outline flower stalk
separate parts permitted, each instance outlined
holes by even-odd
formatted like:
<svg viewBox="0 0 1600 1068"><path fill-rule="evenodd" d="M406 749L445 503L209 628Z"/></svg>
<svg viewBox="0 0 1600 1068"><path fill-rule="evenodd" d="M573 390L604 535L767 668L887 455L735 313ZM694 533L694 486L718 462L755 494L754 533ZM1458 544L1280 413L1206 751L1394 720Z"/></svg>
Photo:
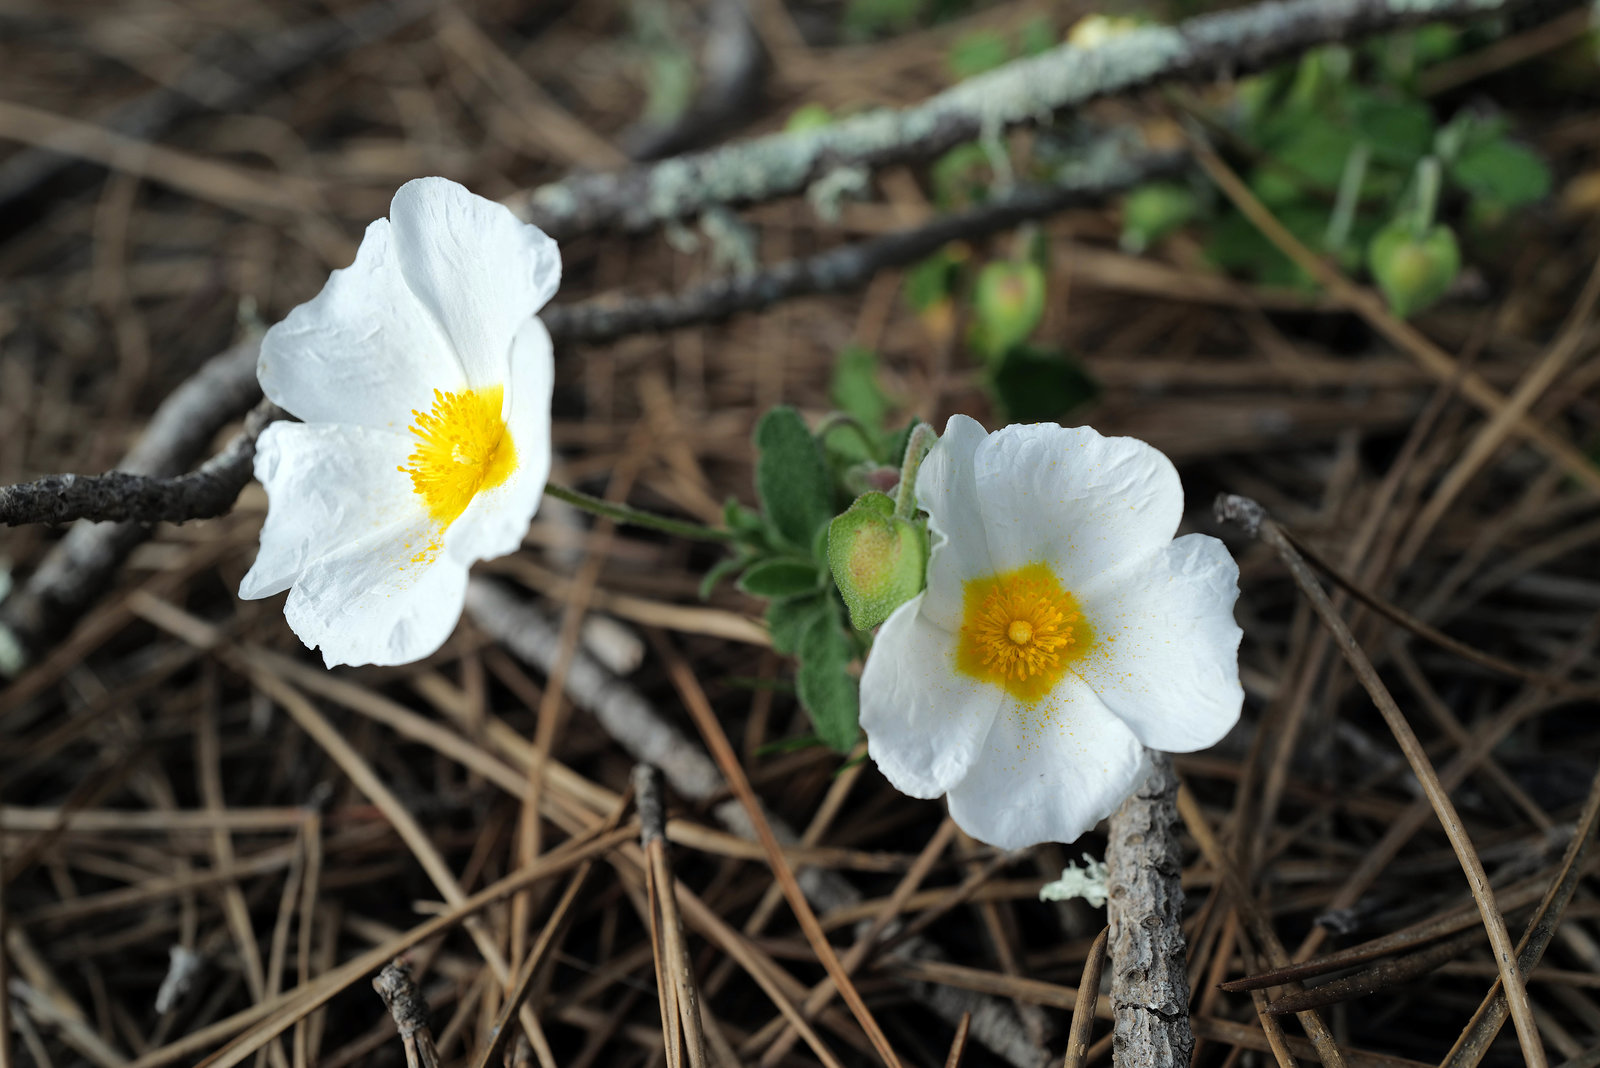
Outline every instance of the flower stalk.
<svg viewBox="0 0 1600 1068"><path fill-rule="evenodd" d="M592 514L620 523L653 529L672 535L701 541L732 542L736 535L731 531L709 527L696 523L674 519L622 504L607 501L597 497L548 482L543 490L546 495L566 502Z"/></svg>

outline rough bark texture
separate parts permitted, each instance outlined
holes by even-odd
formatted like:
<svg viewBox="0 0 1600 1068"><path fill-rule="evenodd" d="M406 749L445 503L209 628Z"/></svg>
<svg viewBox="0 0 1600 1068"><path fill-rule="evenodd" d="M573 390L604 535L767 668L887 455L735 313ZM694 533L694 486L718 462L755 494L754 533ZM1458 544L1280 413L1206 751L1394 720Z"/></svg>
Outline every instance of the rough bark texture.
<svg viewBox="0 0 1600 1068"><path fill-rule="evenodd" d="M1145 26L1088 49L1065 45L975 77L909 108L873 110L814 130L775 134L620 172L578 175L507 200L511 209L560 240L575 233L612 229L641 231L674 219L693 218L712 206L758 202L798 193L841 167L873 168L932 158L953 147L1082 106L1095 99L1131 92L1152 84L1249 73L1323 43L1356 41L1366 36L1424 22L1506 14L1528 6L1535 0L1290 0L1190 18L1174 26Z"/></svg>
<svg viewBox="0 0 1600 1068"><path fill-rule="evenodd" d="M1180 923L1184 897L1180 884L1181 862L1175 830L1177 783L1168 755L1151 753L1152 774L1111 818L1108 848L1111 989L1114 1017L1113 1062L1119 1068L1186 1068L1194 1046L1189 1020L1185 946Z"/></svg>

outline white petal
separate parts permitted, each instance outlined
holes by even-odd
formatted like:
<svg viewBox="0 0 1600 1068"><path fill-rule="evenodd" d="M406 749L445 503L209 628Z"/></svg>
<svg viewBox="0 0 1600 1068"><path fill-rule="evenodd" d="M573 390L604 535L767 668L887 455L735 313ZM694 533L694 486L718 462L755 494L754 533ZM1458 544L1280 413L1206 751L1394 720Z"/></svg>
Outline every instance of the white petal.
<svg viewBox="0 0 1600 1068"><path fill-rule="evenodd" d="M433 390L456 391L467 381L449 343L432 316L411 292L400 272L389 221L381 219L370 224L351 267L333 271L321 292L268 330L262 341L257 373L267 397L304 421L356 424L402 432L412 423L412 410L430 410Z"/></svg>
<svg viewBox="0 0 1600 1068"><path fill-rule="evenodd" d="M420 518L421 511L409 481L397 468L404 463L412 445L405 436L363 427L274 422L259 437L253 470L269 495L269 508L256 561L241 583L240 596L247 599L265 597L286 590L310 564L347 541Z"/></svg>
<svg viewBox="0 0 1600 1068"><path fill-rule="evenodd" d="M954 636L927 620L919 611L925 597L920 596L899 607L882 626L867 657L860 684L860 722L869 739L869 754L887 779L903 793L928 799L939 796L964 777L1004 698L1003 691L954 671Z"/></svg>
<svg viewBox="0 0 1600 1068"><path fill-rule="evenodd" d="M1116 809L1147 772L1144 750L1128 728L1081 683L1070 675L1048 696L1030 708L1009 700L996 719L968 775L948 793L950 813L957 824L974 838L1002 848L1016 849L1047 841L1071 843Z"/></svg>
<svg viewBox="0 0 1600 1068"><path fill-rule="evenodd" d="M1135 438L1104 437L1089 427L1063 428L1055 424L1011 425L989 436L978 449L975 461L976 486L995 570L1005 572L1036 561L1050 564L1066 588L1074 591L1121 564L1155 552L1170 541L1183 514L1183 489L1172 463L1157 449Z"/></svg>
<svg viewBox="0 0 1600 1068"><path fill-rule="evenodd" d="M407 183L395 194L390 211L401 271L411 289L444 330L473 388L506 383L512 341L520 329L551 297L559 284L561 266L556 244L538 228L521 222L504 206L471 193L462 186L442 178L422 178Z"/></svg>
<svg viewBox="0 0 1600 1068"><path fill-rule="evenodd" d="M436 546L436 528L426 519L366 535L345 545L308 566L295 583L285 604L285 615L292 629L308 647L321 649L328 668L342 664L394 665L416 661L436 651L452 633L463 607L468 571Z"/></svg>
<svg viewBox="0 0 1600 1068"><path fill-rule="evenodd" d="M952 632L960 628L963 603L962 582L994 572L974 476L976 452L988 436L981 425L965 415L953 415L948 421L944 433L922 463L917 478L917 496L919 507L928 512L932 543L927 574L927 596L923 611L929 618Z"/></svg>
<svg viewBox="0 0 1600 1068"><path fill-rule="evenodd" d="M530 319L513 342L511 373L505 404L507 430L516 454L514 470L502 485L480 491L447 533L446 544L450 556L464 567L479 559L492 559L518 550L533 516L538 510L551 465L550 408L553 380L552 344L547 331L539 319Z"/></svg>
<svg viewBox="0 0 1600 1068"><path fill-rule="evenodd" d="M1095 648L1073 669L1130 728L1144 745L1163 751L1190 752L1214 745L1239 718L1243 696L1236 659L1241 632L1232 615L1238 592L1238 567L1224 545L1213 537L1192 533L1173 542L1150 559L1117 571L1080 593L1080 606L1095 631Z"/></svg>

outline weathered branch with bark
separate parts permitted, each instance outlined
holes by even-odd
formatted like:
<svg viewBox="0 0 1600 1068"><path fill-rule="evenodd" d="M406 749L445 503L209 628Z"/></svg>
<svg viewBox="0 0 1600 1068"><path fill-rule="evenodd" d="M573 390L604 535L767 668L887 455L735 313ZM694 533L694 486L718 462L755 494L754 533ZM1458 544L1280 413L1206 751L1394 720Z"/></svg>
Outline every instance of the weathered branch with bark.
<svg viewBox="0 0 1600 1068"><path fill-rule="evenodd" d="M1250 73L1319 45L1342 42L1429 21L1467 19L1506 14L1547 0L1287 0L1193 18L1175 25L1138 28L1089 49L1065 45L970 79L915 106L860 114L815 130L782 133L612 173L578 175L508 200L514 211L559 239L579 233L611 229L637 231L695 216L714 206L756 203L798 193L838 168L883 166L930 159L955 146L1074 109L1100 98L1124 94L1162 82L1206 79ZM1560 0L1561 7L1577 7L1573 0Z"/></svg>
<svg viewBox="0 0 1600 1068"><path fill-rule="evenodd" d="M1111 995L1114 1018L1113 1058L1118 1068L1185 1068L1194 1045L1188 1012L1189 993L1181 919L1184 896L1180 882L1182 863L1178 845L1176 803L1178 784L1169 755L1150 752L1151 774L1111 817L1107 853L1110 935L1108 954L1112 974Z"/></svg>

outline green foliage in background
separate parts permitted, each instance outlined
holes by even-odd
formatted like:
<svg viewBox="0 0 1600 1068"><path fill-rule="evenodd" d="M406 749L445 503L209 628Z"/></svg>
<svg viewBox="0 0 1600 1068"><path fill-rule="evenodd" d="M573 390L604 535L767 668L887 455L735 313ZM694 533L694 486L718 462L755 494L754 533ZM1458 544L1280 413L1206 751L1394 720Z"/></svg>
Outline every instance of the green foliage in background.
<svg viewBox="0 0 1600 1068"><path fill-rule="evenodd" d="M1399 315L1415 314L1444 296L1461 268L1461 247L1507 223L1516 211L1545 197L1551 188L1550 170L1534 151L1514 140L1505 119L1463 109L1445 122L1418 87L1427 68L1461 51L1462 32L1450 27L1432 26L1375 40L1356 48L1327 47L1308 54L1296 63L1241 82L1233 115L1212 118L1224 126L1249 162L1243 173L1253 192L1295 236L1351 273L1366 268ZM1177 229L1198 224L1207 256L1221 268L1266 284L1310 288L1313 281L1279 251L1244 217L1209 193L1167 180L1137 188L1124 201L1123 247L1142 251Z"/></svg>

